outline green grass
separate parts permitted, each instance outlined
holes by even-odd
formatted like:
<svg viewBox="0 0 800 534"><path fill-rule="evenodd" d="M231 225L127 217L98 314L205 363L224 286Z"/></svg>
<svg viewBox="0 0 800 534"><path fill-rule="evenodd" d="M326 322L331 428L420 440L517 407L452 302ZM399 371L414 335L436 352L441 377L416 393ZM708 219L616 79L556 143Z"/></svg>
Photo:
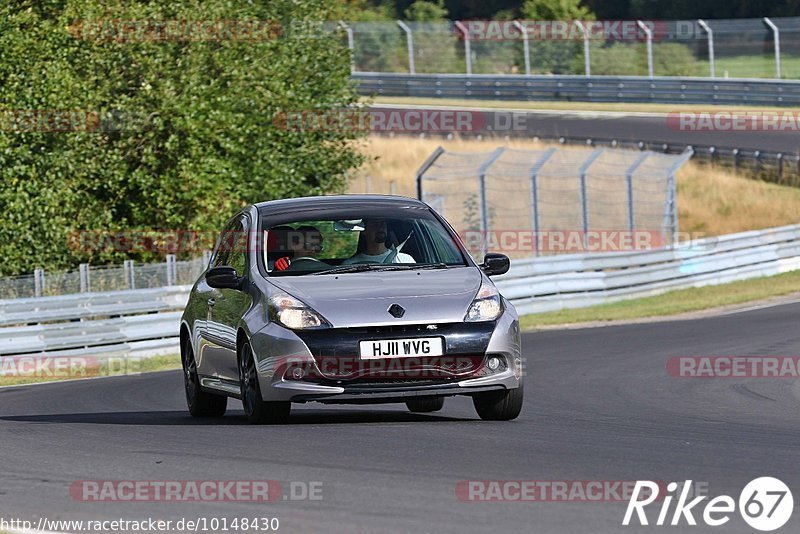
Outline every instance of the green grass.
<svg viewBox="0 0 800 534"><path fill-rule="evenodd" d="M775 67L774 56L770 50L770 54L758 55L715 57L715 71L718 78L724 78L726 73L731 78L775 78ZM781 71L782 79L800 79L800 57L783 54L781 58ZM697 61L697 68L701 76L709 76L709 61Z"/></svg>
<svg viewBox="0 0 800 534"><path fill-rule="evenodd" d="M698 288L692 288L673 291L656 296L629 300L583 308L520 316L521 327L525 330L533 330L537 327L603 321L627 320L665 316L751 302L767 298L790 294L800 291L800 269L773 276Z"/></svg>
<svg viewBox="0 0 800 534"><path fill-rule="evenodd" d="M683 111L695 111L705 108L701 105L678 104L614 103L530 101L492 100L437 98L407 97L376 97L371 100L377 104L440 106L455 106L488 108L557 111L602 111L665 113ZM764 111L771 110L779 110L784 111L794 109L789 107L779 108L772 106L759 106L750 104L741 106L725 105L714 106L714 110L748 110L759 109ZM723 72L717 67L717 73Z"/></svg>
<svg viewBox="0 0 800 534"><path fill-rule="evenodd" d="M102 376L117 376L176 369L181 367L180 355L165 355L146 358L132 358L112 357L96 366L92 366L91 363L87 364L85 372L71 372L60 373L48 376L29 376L24 372L16 375L10 374L8 367L1 367L3 371L0 375L0 386L4 386L87 378ZM86 357L87 361L92 362L94 358ZM11 357L6 360L11 361Z"/></svg>

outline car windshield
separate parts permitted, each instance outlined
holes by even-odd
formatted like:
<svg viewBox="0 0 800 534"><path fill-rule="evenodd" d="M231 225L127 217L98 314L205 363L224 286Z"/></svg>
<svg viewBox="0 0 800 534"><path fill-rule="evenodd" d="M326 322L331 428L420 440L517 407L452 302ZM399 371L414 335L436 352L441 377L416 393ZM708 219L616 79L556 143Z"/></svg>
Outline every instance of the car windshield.
<svg viewBox="0 0 800 534"><path fill-rule="evenodd" d="M299 217L288 220L284 217L279 224L264 224L262 235L265 267L271 276L283 276L321 274L341 274L377 270L406 270L443 268L468 265L454 238L441 222L430 213L420 212L400 217L361 216L358 212L337 213L335 217Z"/></svg>

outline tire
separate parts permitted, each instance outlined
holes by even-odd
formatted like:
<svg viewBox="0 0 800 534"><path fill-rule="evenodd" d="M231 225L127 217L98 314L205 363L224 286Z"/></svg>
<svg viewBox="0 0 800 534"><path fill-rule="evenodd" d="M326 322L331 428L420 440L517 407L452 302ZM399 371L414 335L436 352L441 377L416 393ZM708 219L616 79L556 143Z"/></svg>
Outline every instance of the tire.
<svg viewBox="0 0 800 534"><path fill-rule="evenodd" d="M227 397L213 394L201 390L196 362L193 351L191 341L187 338L184 342L181 349L185 390L187 405L190 414L194 417L221 417L225 414L227 407Z"/></svg>
<svg viewBox="0 0 800 534"><path fill-rule="evenodd" d="M523 386L521 381L519 387L515 389L482 393L473 395L473 402L476 412L482 420L501 421L505 421L512 420L518 417L521 411L523 403Z"/></svg>
<svg viewBox="0 0 800 534"><path fill-rule="evenodd" d="M443 408L444 402L444 397L426 397L424 398L412 399L405 402L406 405L409 411L415 413L427 413L439 411Z"/></svg>
<svg viewBox="0 0 800 534"><path fill-rule="evenodd" d="M239 358L240 388L243 408L248 422L252 424L269 424L284 423L288 421L290 413L291 402L273 402L263 401L254 357L249 343L245 343L240 349Z"/></svg>

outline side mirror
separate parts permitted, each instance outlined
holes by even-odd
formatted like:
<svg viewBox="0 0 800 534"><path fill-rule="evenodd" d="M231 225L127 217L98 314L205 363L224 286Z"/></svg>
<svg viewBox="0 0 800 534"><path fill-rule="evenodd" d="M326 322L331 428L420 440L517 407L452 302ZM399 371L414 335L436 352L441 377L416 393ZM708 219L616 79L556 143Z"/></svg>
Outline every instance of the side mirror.
<svg viewBox="0 0 800 534"><path fill-rule="evenodd" d="M209 286L213 288L224 289L224 288L233 289L240 289L242 280L237 274L235 268L228 266L218 266L210 269L206 274L206 281Z"/></svg>
<svg viewBox="0 0 800 534"><path fill-rule="evenodd" d="M501 275L507 273L510 267L510 260L506 255L495 253L488 253L484 258L484 263L480 267L488 276Z"/></svg>

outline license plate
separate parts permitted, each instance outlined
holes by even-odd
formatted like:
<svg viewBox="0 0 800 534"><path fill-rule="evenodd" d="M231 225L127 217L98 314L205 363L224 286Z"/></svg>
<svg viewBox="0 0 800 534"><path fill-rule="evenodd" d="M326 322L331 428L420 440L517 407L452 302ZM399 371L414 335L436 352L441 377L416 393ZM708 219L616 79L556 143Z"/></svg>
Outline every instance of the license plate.
<svg viewBox="0 0 800 534"><path fill-rule="evenodd" d="M438 337L422 338L401 339L360 341L360 355L362 359L398 358L409 357L418 357L439 356L443 356L443 347L442 338Z"/></svg>

